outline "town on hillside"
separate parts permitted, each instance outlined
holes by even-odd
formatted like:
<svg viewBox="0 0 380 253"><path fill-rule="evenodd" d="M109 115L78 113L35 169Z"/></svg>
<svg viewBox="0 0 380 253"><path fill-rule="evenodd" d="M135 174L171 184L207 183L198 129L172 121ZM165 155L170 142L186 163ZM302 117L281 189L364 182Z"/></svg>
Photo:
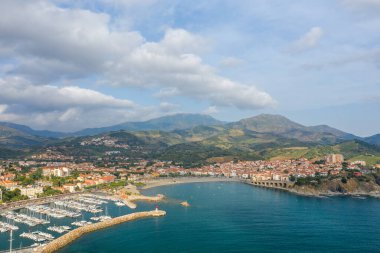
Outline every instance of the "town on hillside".
<svg viewBox="0 0 380 253"><path fill-rule="evenodd" d="M0 202L9 202L50 196L59 194L81 192L93 189L110 189L125 186L130 183L138 185L157 178L196 177L221 177L238 179L254 183L268 181L289 182L300 185L318 183L321 179L332 180L339 180L344 183L351 178L355 178L359 180L368 182L371 178L380 185L380 177L377 177L380 169L380 163L373 166L367 166L365 161L358 161L346 162L342 154L329 154L322 160L309 160L304 158L291 160L282 160L266 161L262 160L252 161L240 161L236 160L222 163L215 163L194 168L185 168L170 161L147 160L141 159L132 162L127 158L108 160L97 159L96 161L86 162L70 161L70 157L50 157L46 155L36 155L24 160L1 160L0 165Z"/></svg>

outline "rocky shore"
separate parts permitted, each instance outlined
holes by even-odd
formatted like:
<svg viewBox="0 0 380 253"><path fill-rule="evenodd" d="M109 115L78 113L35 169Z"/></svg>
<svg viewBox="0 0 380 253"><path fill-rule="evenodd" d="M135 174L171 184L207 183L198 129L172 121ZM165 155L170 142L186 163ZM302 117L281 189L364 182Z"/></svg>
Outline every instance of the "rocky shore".
<svg viewBox="0 0 380 253"><path fill-rule="evenodd" d="M35 249L34 252L43 253L48 253L55 252L71 243L82 236L89 233L102 229L126 222L142 218L153 217L157 217L166 215L166 212L161 210L153 210L155 211L138 212L118 217L105 221L94 224L89 225L75 229L60 237L52 241L45 246L41 247Z"/></svg>
<svg viewBox="0 0 380 253"><path fill-rule="evenodd" d="M346 182L348 183L343 183L339 180L335 180L325 181L320 184L316 185L311 184L299 186L298 184L290 188L286 188L267 186L258 186L262 187L281 190L289 192L295 194L303 196L314 197L322 197L345 196L351 196L355 197L360 196L366 196L371 197L380 198L380 186L374 183L370 182L359 182L355 179L351 179ZM245 182L252 185L254 185L249 182Z"/></svg>

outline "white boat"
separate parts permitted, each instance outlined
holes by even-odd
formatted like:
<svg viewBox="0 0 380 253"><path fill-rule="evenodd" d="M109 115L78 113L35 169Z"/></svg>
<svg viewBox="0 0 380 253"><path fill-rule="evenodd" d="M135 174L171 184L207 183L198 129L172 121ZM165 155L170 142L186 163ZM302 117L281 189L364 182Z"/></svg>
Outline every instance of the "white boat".
<svg viewBox="0 0 380 253"><path fill-rule="evenodd" d="M125 206L125 204L124 203L120 201L116 201L115 204L115 205L120 206Z"/></svg>

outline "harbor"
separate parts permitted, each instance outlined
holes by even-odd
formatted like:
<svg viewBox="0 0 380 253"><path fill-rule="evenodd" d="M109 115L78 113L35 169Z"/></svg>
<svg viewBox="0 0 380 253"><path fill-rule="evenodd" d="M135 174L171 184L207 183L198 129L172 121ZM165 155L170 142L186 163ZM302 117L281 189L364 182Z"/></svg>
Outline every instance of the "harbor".
<svg viewBox="0 0 380 253"><path fill-rule="evenodd" d="M22 249L22 252L32 252L32 249L48 243L69 233L78 229L114 220L115 216L117 218L130 214L133 210L125 204L124 200L118 197L101 193L86 193L77 195L63 196L60 198L52 198L50 202L33 202L18 209L16 208L0 211L0 252L8 252L12 248L12 253ZM153 209L154 204L147 204ZM135 209L137 205L132 202L134 206Z"/></svg>
<svg viewBox="0 0 380 253"><path fill-rule="evenodd" d="M145 218L150 217L158 217L166 215L166 212L161 210L157 209L153 211L139 212L129 214L112 219L89 225L76 229L53 241L46 245L41 246L37 248L35 252L48 253L56 252L58 250L69 244L84 235L98 230L113 226L119 224L137 219Z"/></svg>

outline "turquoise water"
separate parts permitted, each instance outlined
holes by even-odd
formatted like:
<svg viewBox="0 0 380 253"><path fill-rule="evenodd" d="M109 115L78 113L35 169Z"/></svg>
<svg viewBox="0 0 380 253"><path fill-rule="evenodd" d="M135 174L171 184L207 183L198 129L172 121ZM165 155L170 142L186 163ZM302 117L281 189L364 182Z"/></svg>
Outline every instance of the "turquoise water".
<svg viewBox="0 0 380 253"><path fill-rule="evenodd" d="M260 188L238 183L194 183L188 184L159 187L145 191L145 194L163 193L171 199L167 202L160 204L160 209L167 210L167 216L159 218L148 218L127 223L86 235L60 251L61 253L76 252L163 252L167 253L190 252L320 252L380 252L380 200L369 198L364 199L346 198L326 198L322 199L297 196L285 192ZM139 203L137 210L146 210L154 208L154 204L144 203ZM178 205L178 200L188 200L192 207L186 208Z"/></svg>

